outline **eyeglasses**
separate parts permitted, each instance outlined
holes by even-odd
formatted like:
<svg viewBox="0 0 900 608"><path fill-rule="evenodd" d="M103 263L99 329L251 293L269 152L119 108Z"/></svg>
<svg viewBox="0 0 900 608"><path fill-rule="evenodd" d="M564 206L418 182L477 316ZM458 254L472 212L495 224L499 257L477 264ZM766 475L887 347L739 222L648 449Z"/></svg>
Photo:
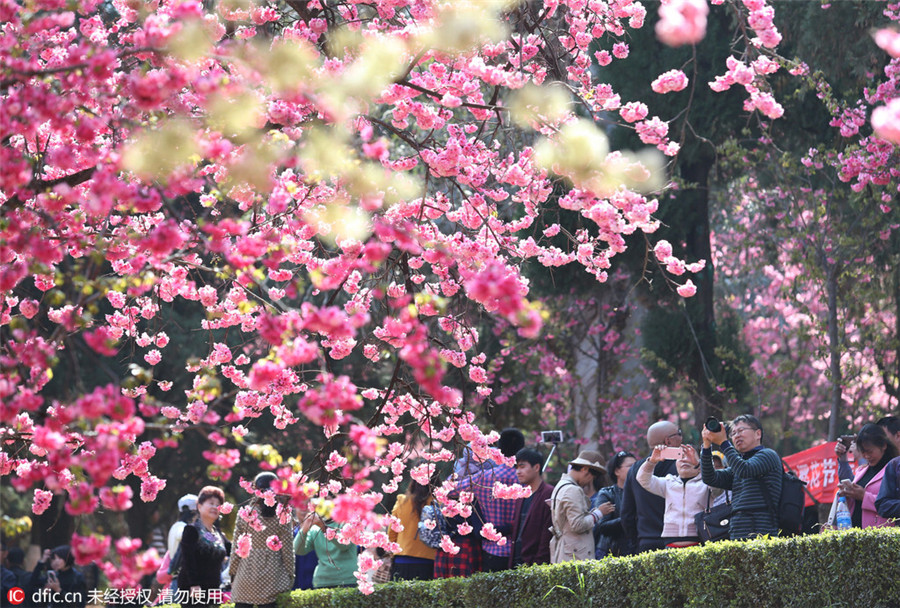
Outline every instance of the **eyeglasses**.
<svg viewBox="0 0 900 608"><path fill-rule="evenodd" d="M666 441L673 438L678 437L682 437L683 434L681 429L678 429L676 433L671 434L666 437Z"/></svg>
<svg viewBox="0 0 900 608"><path fill-rule="evenodd" d="M754 429L751 427L736 427L731 429L731 436L735 436L736 435L741 434L747 431L753 431L758 429Z"/></svg>

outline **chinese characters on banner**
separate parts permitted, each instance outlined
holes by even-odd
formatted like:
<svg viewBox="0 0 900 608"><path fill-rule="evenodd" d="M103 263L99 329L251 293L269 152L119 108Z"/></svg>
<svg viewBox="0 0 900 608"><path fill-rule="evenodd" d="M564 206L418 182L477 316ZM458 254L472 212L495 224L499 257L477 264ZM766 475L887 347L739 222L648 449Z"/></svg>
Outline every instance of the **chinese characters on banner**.
<svg viewBox="0 0 900 608"><path fill-rule="evenodd" d="M820 503L831 503L838 486L838 462L834 451L836 442L828 442L783 458L784 461L799 478L807 483L806 507L814 504L813 497ZM847 454L852 468L854 462L852 452Z"/></svg>

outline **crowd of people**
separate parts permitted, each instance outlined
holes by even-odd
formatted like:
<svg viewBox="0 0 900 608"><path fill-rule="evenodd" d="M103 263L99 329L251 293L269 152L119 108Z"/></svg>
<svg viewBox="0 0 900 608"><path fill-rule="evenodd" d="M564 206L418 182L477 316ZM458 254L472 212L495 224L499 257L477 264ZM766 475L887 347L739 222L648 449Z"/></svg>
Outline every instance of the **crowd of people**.
<svg viewBox="0 0 900 608"><path fill-rule="evenodd" d="M752 415L741 415L726 425L702 428L700 447L684 444L681 428L669 421L656 422L647 429L648 456L640 459L628 451L618 451L607 462L599 452L584 450L567 463L566 471L554 486L544 480L545 458L536 447L526 447L524 435L516 428L501 431L498 447L502 454L516 463L479 461L467 447L451 474L456 487L453 499L468 495L466 509L437 503L431 490L443 480L434 478L426 486L412 479L405 494L398 496L391 514L403 525L389 529L389 539L400 548L393 556L379 550L377 557L383 559L382 577L373 580L418 580L469 575L478 571L497 572L520 566L627 555L653 550L671 550L700 543L695 515L726 500L731 506L728 536L735 540L779 534L779 518L772 506L782 491L783 463L777 452L763 446L763 425ZM281 518L277 503L263 498L277 477L264 471L253 481L254 492L229 539L220 527L220 509L226 500L222 490L211 485L178 500L178 520L165 535L155 532L166 555L157 574L158 599L190 606L216 606L230 596L217 593L227 589L236 608L274 608L278 594L297 588L349 587L357 585L358 548L344 543L328 532L339 524L314 511ZM865 426L849 441L836 443L840 482L835 500L846 498L854 527L893 525L900 516L900 419L890 416ZM27 591L23 605L29 607L35 590L74 592L87 599L85 580L75 567L68 545L45 550L33 570L24 569L22 549L3 546L1 574L4 593L15 586ZM514 484L530 488L530 495L515 499L497 497L495 487ZM48 600L37 605L83 608L85 602L64 604ZM440 534L426 534L440 523ZM855 455L855 471L846 456Z"/></svg>

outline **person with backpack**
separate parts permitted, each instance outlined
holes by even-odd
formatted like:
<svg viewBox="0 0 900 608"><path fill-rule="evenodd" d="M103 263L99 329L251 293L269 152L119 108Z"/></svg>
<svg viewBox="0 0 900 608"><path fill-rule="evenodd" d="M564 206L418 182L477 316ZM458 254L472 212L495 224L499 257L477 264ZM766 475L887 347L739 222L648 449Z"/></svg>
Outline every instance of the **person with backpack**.
<svg viewBox="0 0 900 608"><path fill-rule="evenodd" d="M784 472L780 456L773 450L762 446L763 431L760 421L753 415L745 414L734 419L731 424L729 441L725 426L720 424L717 431L710 430L709 425L704 426L702 433L703 445L700 456L702 481L709 486L732 491L733 510L729 528L730 539L737 540L765 535L776 536L779 532L779 504L781 500ZM721 451L728 463L728 467L722 470L716 470L713 463L713 450Z"/></svg>

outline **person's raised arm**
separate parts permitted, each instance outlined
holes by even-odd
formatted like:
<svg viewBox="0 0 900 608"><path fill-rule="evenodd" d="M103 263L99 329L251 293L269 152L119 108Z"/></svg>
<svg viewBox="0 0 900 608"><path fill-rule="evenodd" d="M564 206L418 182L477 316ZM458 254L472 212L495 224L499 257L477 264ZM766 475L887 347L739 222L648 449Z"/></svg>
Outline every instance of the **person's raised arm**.
<svg viewBox="0 0 900 608"><path fill-rule="evenodd" d="M665 446L660 445L654 447L651 454L638 470L636 476L637 482L645 489L651 493L658 496L665 497L666 490L665 483L661 478L657 477L653 474L655 467L658 463L663 461L662 450Z"/></svg>
<svg viewBox="0 0 900 608"><path fill-rule="evenodd" d="M710 438L708 438L711 434L705 427L702 432L703 434L703 447L700 453L701 479L708 486L728 490L732 490L733 479L733 475L729 469L719 471L715 469L712 459L712 450ZM730 458L727 462L731 463Z"/></svg>

